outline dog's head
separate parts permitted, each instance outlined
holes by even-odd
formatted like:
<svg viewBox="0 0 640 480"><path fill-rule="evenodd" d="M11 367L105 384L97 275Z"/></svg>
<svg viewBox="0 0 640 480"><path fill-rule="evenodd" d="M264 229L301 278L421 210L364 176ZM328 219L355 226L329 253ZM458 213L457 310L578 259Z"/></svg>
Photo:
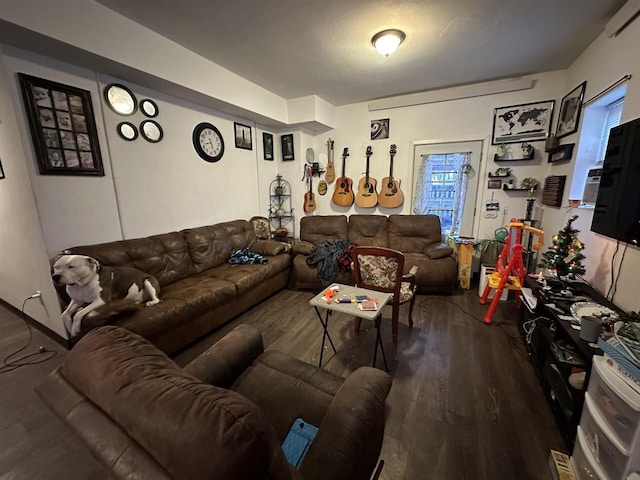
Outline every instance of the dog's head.
<svg viewBox="0 0 640 480"><path fill-rule="evenodd" d="M95 259L87 256L67 254L58 257L53 266L52 278L54 282L64 285L86 285L96 275L100 268L99 262Z"/></svg>

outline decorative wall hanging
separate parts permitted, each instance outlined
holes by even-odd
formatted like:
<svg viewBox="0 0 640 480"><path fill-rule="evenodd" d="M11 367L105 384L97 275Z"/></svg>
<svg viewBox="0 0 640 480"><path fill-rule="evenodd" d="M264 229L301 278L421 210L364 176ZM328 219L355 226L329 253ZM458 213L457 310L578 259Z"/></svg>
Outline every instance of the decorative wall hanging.
<svg viewBox="0 0 640 480"><path fill-rule="evenodd" d="M159 110L157 104L153 101L149 99L142 99L139 104L140 108L140 111L146 116L150 118L154 118L159 115Z"/></svg>
<svg viewBox="0 0 640 480"><path fill-rule="evenodd" d="M234 122L235 147L242 149L252 150L252 142L251 127L249 126L237 123Z"/></svg>
<svg viewBox="0 0 640 480"><path fill-rule="evenodd" d="M586 87L586 80L569 92L563 99L562 98L556 132L556 137L561 138L576 132L578 127L581 109Z"/></svg>
<svg viewBox="0 0 640 480"><path fill-rule="evenodd" d="M561 161L570 160L572 156L573 151L575 144L572 143L558 146L548 150L548 163L552 163Z"/></svg>
<svg viewBox="0 0 640 480"><path fill-rule="evenodd" d="M537 141L546 139L550 133L551 124L555 102L553 99L546 101L496 108L494 112L492 139L492 145L504 143L515 143Z"/></svg>
<svg viewBox="0 0 640 480"><path fill-rule="evenodd" d="M293 161L295 157L294 156L294 151L293 134L288 134L280 136L281 140L282 155L283 161Z"/></svg>
<svg viewBox="0 0 640 480"><path fill-rule="evenodd" d="M371 120L371 140L388 139L389 137L389 124L390 120L388 118L386 119Z"/></svg>
<svg viewBox="0 0 640 480"><path fill-rule="evenodd" d="M91 100L91 96L89 91L20 73L18 74L40 174L65 175L88 175L103 176L104 174Z"/></svg>
<svg viewBox="0 0 640 480"><path fill-rule="evenodd" d="M199 156L204 160L211 163L219 161L222 157L224 153L224 141L221 133L215 126L210 123L205 122L201 122L193 129L192 139L194 147Z"/></svg>
<svg viewBox="0 0 640 480"><path fill-rule="evenodd" d="M152 143L157 143L161 141L163 137L163 131L160 125L156 121L152 120L146 120L140 123L140 132L143 138L148 141Z"/></svg>
<svg viewBox="0 0 640 480"><path fill-rule="evenodd" d="M109 107L116 113L120 115L127 116L131 115L137 111L137 101L135 96L129 88L120 84L111 84L104 88L104 97Z"/></svg>
<svg viewBox="0 0 640 480"><path fill-rule="evenodd" d="M263 138L263 156L264 160L273 161L274 157L273 146L273 135L269 133L263 132L262 136Z"/></svg>
<svg viewBox="0 0 640 480"><path fill-rule="evenodd" d="M120 122L117 127L117 132L121 138L127 141L132 141L138 138L138 131L135 125L129 122Z"/></svg>

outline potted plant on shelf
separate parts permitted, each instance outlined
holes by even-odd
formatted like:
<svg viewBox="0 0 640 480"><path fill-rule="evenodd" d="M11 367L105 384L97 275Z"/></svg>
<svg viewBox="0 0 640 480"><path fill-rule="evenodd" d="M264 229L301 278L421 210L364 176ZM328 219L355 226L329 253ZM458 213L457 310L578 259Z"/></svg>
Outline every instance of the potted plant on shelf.
<svg viewBox="0 0 640 480"><path fill-rule="evenodd" d="M531 177L526 177L521 181L520 185L520 189L535 189L538 183L539 182L535 179Z"/></svg>
<svg viewBox="0 0 640 480"><path fill-rule="evenodd" d="M534 150L533 146L526 142L521 143L521 147L523 158L527 158L531 157L534 151Z"/></svg>

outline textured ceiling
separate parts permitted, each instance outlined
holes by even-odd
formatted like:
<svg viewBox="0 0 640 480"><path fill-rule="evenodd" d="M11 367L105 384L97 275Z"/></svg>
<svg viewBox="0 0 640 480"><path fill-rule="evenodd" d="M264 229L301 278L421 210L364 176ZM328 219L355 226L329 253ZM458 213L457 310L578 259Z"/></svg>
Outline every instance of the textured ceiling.
<svg viewBox="0 0 640 480"><path fill-rule="evenodd" d="M231 2L204 0L98 0L102 4L241 76L287 99L310 95L318 95L336 106L404 94L566 68L603 30L605 24L626 0L287 0L238 0ZM379 55L371 45L370 39L378 30L400 27L408 36L398 51L387 59Z"/></svg>

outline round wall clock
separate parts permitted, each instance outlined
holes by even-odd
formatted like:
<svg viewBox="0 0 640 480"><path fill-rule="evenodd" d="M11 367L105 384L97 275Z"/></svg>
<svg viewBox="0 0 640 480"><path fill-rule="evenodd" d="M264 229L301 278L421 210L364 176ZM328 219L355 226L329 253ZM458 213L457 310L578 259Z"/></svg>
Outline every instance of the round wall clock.
<svg viewBox="0 0 640 480"><path fill-rule="evenodd" d="M159 111L157 104L153 101L149 99L142 99L139 104L141 112L146 116L152 118L156 117L158 115Z"/></svg>
<svg viewBox="0 0 640 480"><path fill-rule="evenodd" d="M156 122L152 120L146 120L140 123L140 132L143 138L152 143L156 143L162 140L163 136L163 132L161 126Z"/></svg>
<svg viewBox="0 0 640 480"><path fill-rule="evenodd" d="M135 140L138 136L138 131L136 127L132 123L128 122L120 122L117 127L117 131L121 138L127 141L131 141Z"/></svg>
<svg viewBox="0 0 640 480"><path fill-rule="evenodd" d="M109 84L104 91L104 96L109 106L115 113L126 116L132 115L137 110L137 101L132 91L125 86L120 84Z"/></svg>
<svg viewBox="0 0 640 480"><path fill-rule="evenodd" d="M206 122L201 122L194 128L192 138L195 150L202 159L212 163L220 160L224 153L224 140L219 130L211 124Z"/></svg>

